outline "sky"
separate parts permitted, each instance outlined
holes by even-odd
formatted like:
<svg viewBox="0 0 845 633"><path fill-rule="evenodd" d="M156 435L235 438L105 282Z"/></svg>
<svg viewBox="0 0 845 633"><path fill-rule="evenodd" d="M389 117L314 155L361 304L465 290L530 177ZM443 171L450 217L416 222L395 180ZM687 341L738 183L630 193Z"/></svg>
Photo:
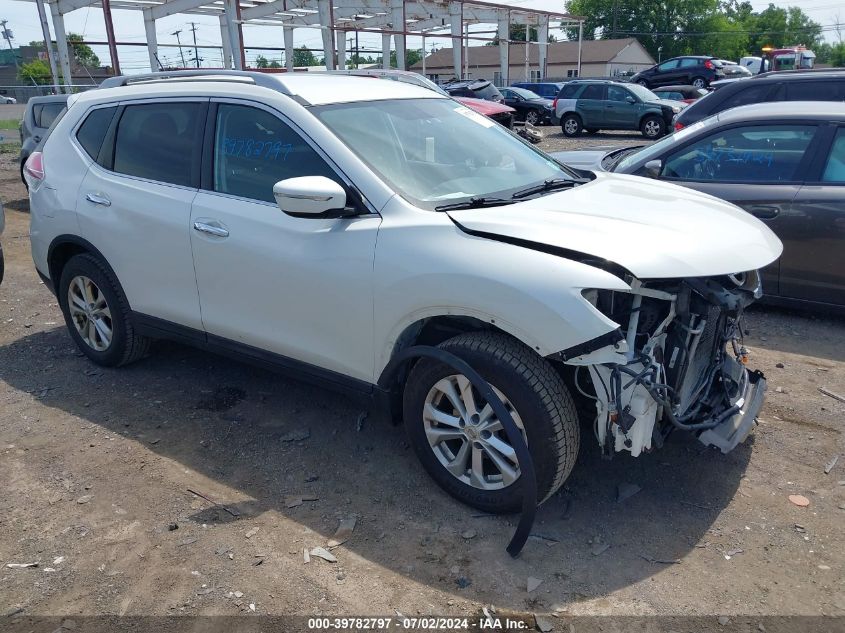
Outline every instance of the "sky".
<svg viewBox="0 0 845 633"><path fill-rule="evenodd" d="M185 59L189 61L193 58L191 20L195 21L197 45L220 45L219 23L216 17L195 15L176 15L156 21L156 28L159 43L176 43L175 31L181 30L180 38L183 45L191 43L183 48ZM27 45L30 41L43 39L38 18L37 6L34 2L18 0L3 0L0 10L0 19L8 20L7 28L13 31L15 45ZM102 10L95 8L82 8L65 15L66 31L81 34L87 40L102 41L106 39ZM269 26L247 25L244 29L247 63L253 62L257 55L280 60L281 52L249 50L249 46L282 46L282 28ZM775 0L771 3L781 7L798 5L813 19L824 26L829 26L837 22L837 11L841 14L840 22L845 22L845 5L835 0ZM145 42L145 35L141 11L113 11L117 41ZM118 48L122 72L127 74L148 71L149 65L146 47L127 46ZM503 4L564 12L562 0L497 0ZM294 46L323 47L319 31L308 29L296 29ZM220 49L200 48L199 55L205 66L222 66L222 56ZM358 41L362 49L369 48L377 52L361 54L380 55L381 39L378 35L361 34ZM159 55L163 63L181 65L178 48L159 48ZM430 37L425 44L428 50L435 42L438 47L452 45L447 38L434 40ZM95 46L94 50L104 64L108 64L108 51L106 47ZM755 10L764 10L770 3L764 0L751 0ZM407 44L408 48L420 48L421 39L409 37ZM829 31L825 35L832 41L835 35ZM0 46L9 46L0 39Z"/></svg>

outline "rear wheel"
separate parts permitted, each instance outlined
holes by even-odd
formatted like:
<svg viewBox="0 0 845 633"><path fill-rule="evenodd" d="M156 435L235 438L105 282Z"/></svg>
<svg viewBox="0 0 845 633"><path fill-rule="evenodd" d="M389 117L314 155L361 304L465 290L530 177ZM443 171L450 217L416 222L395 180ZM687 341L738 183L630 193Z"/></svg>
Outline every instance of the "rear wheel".
<svg viewBox="0 0 845 633"><path fill-rule="evenodd" d="M691 85L698 89L708 88L708 83L706 79L702 77L696 77L692 79Z"/></svg>
<svg viewBox="0 0 845 633"><path fill-rule="evenodd" d="M643 120L640 127L642 135L648 139L653 140L661 137L665 134L666 128L665 122L661 117L655 116L649 116Z"/></svg>
<svg viewBox="0 0 845 633"><path fill-rule="evenodd" d="M637 85L638 84L646 88L650 86L649 85L647 81L643 79L637 81Z"/></svg>
<svg viewBox="0 0 845 633"><path fill-rule="evenodd" d="M71 258L64 267L57 290L58 300L71 335L79 348L89 359L100 365L113 367L130 363L142 357L148 348L149 340L135 333L128 304L115 276L100 260L89 254L81 254Z"/></svg>
<svg viewBox="0 0 845 633"><path fill-rule="evenodd" d="M574 137L578 135L582 132L582 123L580 117L576 114L566 114L561 121L562 132L569 137Z"/></svg>
<svg viewBox="0 0 845 633"><path fill-rule="evenodd" d="M501 423L467 378L448 366L429 359L422 359L414 366L406 384L403 403L406 430L413 448L430 476L447 492L461 501L486 512L511 512L521 508L522 496L519 463ZM539 500L545 500L557 490L568 476L575 462L579 443L578 419L572 398L562 380L547 361L515 339L499 332L477 332L456 336L439 346L465 360L487 380L508 409L522 432L534 460Z"/></svg>

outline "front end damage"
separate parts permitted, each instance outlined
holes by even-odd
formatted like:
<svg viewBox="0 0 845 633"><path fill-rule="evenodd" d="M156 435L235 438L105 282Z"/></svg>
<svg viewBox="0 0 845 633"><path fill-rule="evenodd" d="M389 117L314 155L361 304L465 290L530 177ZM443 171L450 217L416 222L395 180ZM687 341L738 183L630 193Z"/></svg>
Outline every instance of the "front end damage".
<svg viewBox="0 0 845 633"><path fill-rule="evenodd" d="M582 294L596 309L619 325L618 329L598 338L555 355L557 359L575 367L575 386L581 395L595 400L595 435L606 457L625 449L635 456L661 446L667 435L675 429L692 432L706 445L712 445L727 453L746 439L762 406L766 382L761 372L746 370L747 353L742 344L741 320L745 307L761 295L759 275L753 272L713 277L642 281L630 278L628 291L586 290Z"/></svg>

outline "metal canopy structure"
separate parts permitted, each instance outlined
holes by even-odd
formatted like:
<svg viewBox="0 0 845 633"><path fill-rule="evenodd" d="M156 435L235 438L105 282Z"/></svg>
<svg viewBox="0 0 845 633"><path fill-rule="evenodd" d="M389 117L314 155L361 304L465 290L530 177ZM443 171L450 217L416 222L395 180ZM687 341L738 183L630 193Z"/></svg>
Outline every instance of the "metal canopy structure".
<svg viewBox="0 0 845 633"><path fill-rule="evenodd" d="M556 27L577 27L579 34L578 70L584 19L565 14L478 0L26 0L37 2L40 15L45 16L47 4L51 13L60 68L66 80L66 91L70 91L71 66L63 15L82 8L93 7L103 9L112 67L116 74L120 73L111 9L142 11L151 70L160 68L155 20L177 14L214 15L219 17L224 68L245 68L243 24L282 26L286 71L293 71L294 29L315 29L321 32L326 69L346 68L346 36L357 32L382 34L383 66L390 67L390 50L395 47L397 67L406 68L406 37L411 36L423 37L423 52L426 38L445 38L451 40L455 77L465 77L468 73L466 48L470 40L498 40L499 46L501 77L506 78L510 69L509 48L510 25L522 25L527 34L536 28L539 57L539 77L545 77L548 36L551 22L557 22ZM48 45L48 54L54 74L54 84L58 84L53 47ZM47 20L41 19L45 42L51 42ZM491 25L489 30L468 30L475 25Z"/></svg>

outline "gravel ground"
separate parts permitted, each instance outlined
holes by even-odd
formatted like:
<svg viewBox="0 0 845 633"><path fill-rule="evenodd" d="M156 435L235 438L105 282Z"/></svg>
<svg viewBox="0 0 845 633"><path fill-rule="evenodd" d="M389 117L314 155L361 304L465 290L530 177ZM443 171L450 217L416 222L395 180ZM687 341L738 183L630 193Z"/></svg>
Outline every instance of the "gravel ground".
<svg viewBox="0 0 845 633"><path fill-rule="evenodd" d="M553 152L605 145L614 147L648 145L652 142L647 140L638 132L608 132L604 131L594 134L583 134L579 137L571 138L564 135L558 126L544 126L539 128L544 136L543 141L537 146L547 152Z"/></svg>
<svg viewBox="0 0 845 633"><path fill-rule="evenodd" d="M642 630L710 631L842 630L842 618L782 627L768 615L845 616L845 457L826 475L824 466L844 451L843 434L844 404L819 392L820 387L845 395L845 319L759 308L746 316L752 367L767 372L771 389L758 426L747 442L726 456L678 434L654 454L602 461L586 427L577 466L564 488L540 509L534 534L520 558L512 560L503 550L515 527L514 517L485 517L445 496L427 477L409 450L401 428L361 417L362 407L342 396L172 343L156 343L147 359L115 371L92 366L72 345L55 300L36 277L29 254L28 206L13 156L0 154L0 188L7 211L6 276L0 292L0 630L55 630L29 624L32 616L141 615L232 615L248 622L251 615L477 615L485 604L535 624L533 613L557 631L595 630L569 616L698 615L696 623L673 626L663 619ZM304 549L327 545L341 519L357 518L352 538L332 551L338 562L302 558ZM550 134L544 146L623 140L641 143L637 135L603 135L575 142ZM639 486L639 493L617 503L619 485ZM172 620L158 620L158 630L183 630ZM810 507L797 507L787 497L804 494ZM275 630L306 630L306 625L289 624ZM38 562L38 567L15 569L6 565Z"/></svg>

